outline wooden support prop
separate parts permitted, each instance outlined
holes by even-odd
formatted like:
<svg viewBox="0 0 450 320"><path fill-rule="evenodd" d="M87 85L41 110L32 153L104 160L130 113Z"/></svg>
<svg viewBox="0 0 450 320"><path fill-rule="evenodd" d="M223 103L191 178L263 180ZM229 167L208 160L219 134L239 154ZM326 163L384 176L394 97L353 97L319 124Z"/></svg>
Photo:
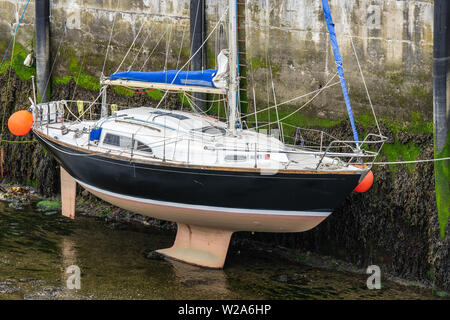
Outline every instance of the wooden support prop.
<svg viewBox="0 0 450 320"><path fill-rule="evenodd" d="M233 231L217 229L177 223L178 228L175 242L171 248L157 250L157 252L167 257L195 265L210 268L223 268L225 261L231 236Z"/></svg>
<svg viewBox="0 0 450 320"><path fill-rule="evenodd" d="M72 176L62 167L60 167L61 185L61 195L62 215L72 219L76 218L75 217L75 212L76 190L76 182Z"/></svg>

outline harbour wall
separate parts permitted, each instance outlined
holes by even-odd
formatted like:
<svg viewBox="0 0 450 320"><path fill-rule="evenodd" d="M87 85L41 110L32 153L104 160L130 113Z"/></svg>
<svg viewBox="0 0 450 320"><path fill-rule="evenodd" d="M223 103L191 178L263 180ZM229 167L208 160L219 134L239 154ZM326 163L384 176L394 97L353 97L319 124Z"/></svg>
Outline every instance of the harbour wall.
<svg viewBox="0 0 450 320"><path fill-rule="evenodd" d="M343 59L345 73L359 134L377 131L362 77L362 73L383 133L389 138L379 159L389 161L432 158L433 136L432 56L433 50L433 1L355 0L329 0ZM430 283L450 291L450 266L448 226L439 226L434 189L433 164L375 167L375 186L366 194L352 194L330 218L313 230L305 233L280 235L261 234L253 236L263 240L331 255L361 265L378 264L389 273ZM189 58L189 1L113 0L51 0L51 99L95 99L100 88L99 77L120 70L159 70L180 68ZM258 110L289 100L323 87L337 73L320 2L315 0L247 0L245 12L245 43L248 71L246 80L251 113L255 102ZM31 78L36 69L23 66L24 58L34 49L34 2L31 1L0 71L1 96L4 129L6 118L14 111L28 107L28 97L32 97ZM57 194L59 188L57 164L38 144L4 143L3 181L35 185L43 195ZM339 84L321 93L299 113L285 121L293 125L325 129L338 137L351 137L345 105ZM227 21L217 23L226 11L226 2L206 0L208 31L219 30L208 39L208 67L216 67L215 56L227 46ZM0 0L0 53L5 53L27 1ZM110 90L109 99L119 104L135 106L157 103L162 96L158 91L143 96L124 90ZM278 110L281 117L303 106L309 99L302 98L286 104ZM275 112L259 114L259 121L275 121ZM182 99L175 94L170 100L176 105L182 105ZM2 140L17 140L4 130ZM29 136L19 140L33 140Z"/></svg>
<svg viewBox="0 0 450 320"><path fill-rule="evenodd" d="M356 114L365 119L371 115L369 103L359 67L359 62L377 114L381 117L402 120L406 126L418 119L428 122L432 121L432 61L433 39L433 1L367 0L331 0L330 3L352 103ZM151 70L174 69L183 65L189 57L189 0L179 1L56 0L51 2L51 33L53 58L57 56L52 75L60 78L77 77L76 63L82 72L94 77L93 82L103 73L108 75L117 70L136 69ZM248 94L252 109L254 99L258 106L272 105L275 100L271 87L274 82L276 102L280 103L321 88L337 73L320 1L312 0L248 0L246 4L245 17L239 21L247 26L245 42L249 72L247 79L249 92L255 90L256 96ZM212 31L222 16L221 22L208 40L208 67L215 68L215 57L227 44L226 1L206 1L208 31ZM339 85L321 93L303 112L317 121L339 121L347 115ZM15 28L26 1L1 0L0 5L0 40L7 42ZM16 39L28 52L34 45L34 9L32 0L24 17ZM280 108L280 112L303 105L306 99L298 99ZM98 83L91 83L91 87L98 87ZM88 82L81 85L89 86Z"/></svg>

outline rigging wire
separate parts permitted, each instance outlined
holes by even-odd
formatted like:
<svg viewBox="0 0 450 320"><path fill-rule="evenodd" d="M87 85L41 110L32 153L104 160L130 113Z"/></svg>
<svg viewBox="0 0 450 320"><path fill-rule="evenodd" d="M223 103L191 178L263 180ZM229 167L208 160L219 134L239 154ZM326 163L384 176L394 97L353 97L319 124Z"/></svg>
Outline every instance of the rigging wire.
<svg viewBox="0 0 450 320"><path fill-rule="evenodd" d="M378 121L374 108L370 95L365 79L359 59L350 29L349 25L347 22L347 12L345 8L345 4L342 7L342 13L344 25L350 39L352 47L358 66L360 73L365 89L369 102L372 111L376 124L378 130L380 135L382 135L382 134Z"/></svg>
<svg viewBox="0 0 450 320"><path fill-rule="evenodd" d="M130 71L136 61L138 57L141 53L143 49L145 44L152 33L153 29L153 27L151 27L149 33L148 31L147 36L142 43L141 47L136 55L134 59L128 68L127 72L128 71Z"/></svg>
<svg viewBox="0 0 450 320"><path fill-rule="evenodd" d="M52 74L58 57L61 46L65 38L67 30L67 25L64 21L64 32L60 40L55 58L51 67L50 71L46 84L44 92L45 95L47 91L47 90L51 77ZM42 93L41 95L41 100L42 98Z"/></svg>
<svg viewBox="0 0 450 320"><path fill-rule="evenodd" d="M139 36L145 24L146 23L142 22L141 26L133 41L119 66L115 72L116 74L119 71L125 61L135 44L135 43Z"/></svg>
<svg viewBox="0 0 450 320"><path fill-rule="evenodd" d="M9 70L8 75L8 81L6 93L6 101L8 101L8 99L10 88L10 84L11 74L13 66L13 60L15 48L16 39L17 33L21 24L23 18L30 2L30 0L28 0L27 4L25 6L21 16L18 22L17 26L11 39L7 49L3 57L0 67L1 68L8 53L9 49L12 43L12 50ZM4 106L1 128L0 137L0 142L6 140L2 140L1 137L3 136L6 113L6 106Z"/></svg>
<svg viewBox="0 0 450 320"><path fill-rule="evenodd" d="M111 30L106 52L104 61L101 75L104 77L104 73L108 55L110 46L112 41L112 38L117 16L119 5L120 0L117 0L117 4L115 14L114 12L113 24Z"/></svg>
<svg viewBox="0 0 450 320"><path fill-rule="evenodd" d="M25 7L19 20L16 28L5 53L0 64L0 68L2 67L8 53L10 47L14 40L15 43L16 34L21 24L23 18L25 14L27 9L30 2L30 0L28 0L28 1Z"/></svg>
<svg viewBox="0 0 450 320"><path fill-rule="evenodd" d="M75 87L73 92L72 99L73 100L75 99L75 95L77 90L79 79L85 63L86 53L86 47L84 50L83 56L83 60L78 74L77 79L75 82Z"/></svg>
<svg viewBox="0 0 450 320"><path fill-rule="evenodd" d="M173 79L171 83L172 84L173 84L180 72L190 63L193 58L203 47L217 28L222 20L224 19L225 15L228 11L228 6L227 6L220 20L219 20L203 42L201 46L197 49L195 53L191 55L191 56L183 66L178 70ZM162 102L165 98L170 90L166 90L163 96L155 108L159 108ZM135 133L136 135L139 130L141 129L139 127ZM147 120L151 117L149 115L149 117Z"/></svg>
<svg viewBox="0 0 450 320"><path fill-rule="evenodd" d="M341 82L337 82L331 85L328 84L336 77L337 73L326 83L326 85L325 86L315 91L316 93L313 97L296 110L284 117L279 120L280 122L292 116L299 111L305 107L309 104L321 93L325 90L325 89L340 83ZM273 123L269 122L268 123L254 128L256 129L257 128L264 127L268 125L270 126ZM309 95L313 93L308 94Z"/></svg>
<svg viewBox="0 0 450 320"><path fill-rule="evenodd" d="M288 100L280 103L277 105L278 107L292 102L316 93L320 91L322 88L319 88L306 94L301 95ZM260 110L256 111L255 109L255 113L242 116L242 118L245 118L250 116L255 115L258 113L261 113L269 109L275 108L275 105L274 105L267 108ZM326 89L327 89L337 85L341 83L340 82L336 82L324 87L323 88ZM255 106L256 104L256 99L255 101Z"/></svg>
<svg viewBox="0 0 450 320"><path fill-rule="evenodd" d="M269 68L271 77L271 81L273 97L274 101L276 114L277 120L278 129L280 130L283 143L284 143L284 136L283 127L280 123L279 115L278 111L278 107L276 97L274 85L272 71L271 65L269 60Z"/></svg>
<svg viewBox="0 0 450 320"><path fill-rule="evenodd" d="M450 157L446 157L446 158L427 159L420 160L404 161L385 162L374 162L371 164L378 165L386 165L403 164L422 163L430 162L434 162L450 160Z"/></svg>
<svg viewBox="0 0 450 320"><path fill-rule="evenodd" d="M157 48L159 44L162 40L167 32L167 27L166 30L161 36L157 42L155 46L148 57L147 58L144 62L139 71L142 71L147 63L149 59L150 59L154 52Z"/></svg>

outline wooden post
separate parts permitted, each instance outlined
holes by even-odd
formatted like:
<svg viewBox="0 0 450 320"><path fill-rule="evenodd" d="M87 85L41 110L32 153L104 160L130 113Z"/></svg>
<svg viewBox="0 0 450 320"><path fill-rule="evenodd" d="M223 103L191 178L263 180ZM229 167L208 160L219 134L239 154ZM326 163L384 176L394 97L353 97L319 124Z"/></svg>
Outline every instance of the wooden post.
<svg viewBox="0 0 450 320"><path fill-rule="evenodd" d="M76 218L75 217L76 195L76 182L74 178L62 167L60 167L61 185L61 197L62 215L72 219Z"/></svg>

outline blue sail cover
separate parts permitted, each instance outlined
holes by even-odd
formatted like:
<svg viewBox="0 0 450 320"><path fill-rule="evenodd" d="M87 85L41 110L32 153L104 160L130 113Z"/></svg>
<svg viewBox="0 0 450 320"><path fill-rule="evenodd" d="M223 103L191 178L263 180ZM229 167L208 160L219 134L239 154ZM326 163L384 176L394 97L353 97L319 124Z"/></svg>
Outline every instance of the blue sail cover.
<svg viewBox="0 0 450 320"><path fill-rule="evenodd" d="M359 141L354 121L352 110L348 93L344 76L343 65L342 59L340 53L335 31L334 25L331 14L329 5L328 0L322 0L323 9L329 33L338 72L347 109L353 132L354 140Z"/></svg>
<svg viewBox="0 0 450 320"><path fill-rule="evenodd" d="M195 86L216 88L212 80L217 75L217 70L209 69L208 70L198 71L180 71L174 70L150 72L140 72L132 71L115 73L110 76L110 80L118 80L139 81L157 83L161 83L177 85Z"/></svg>

